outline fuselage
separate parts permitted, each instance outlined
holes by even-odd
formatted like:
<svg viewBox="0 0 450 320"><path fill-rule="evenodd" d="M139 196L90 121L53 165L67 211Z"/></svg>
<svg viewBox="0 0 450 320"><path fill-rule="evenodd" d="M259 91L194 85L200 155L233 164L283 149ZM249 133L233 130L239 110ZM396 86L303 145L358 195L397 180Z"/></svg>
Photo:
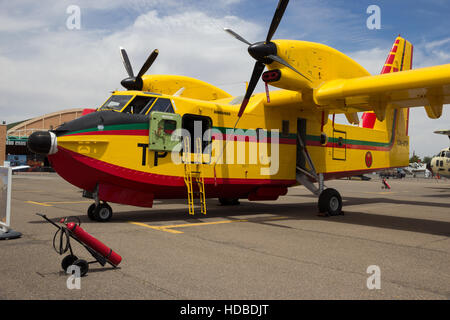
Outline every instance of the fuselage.
<svg viewBox="0 0 450 320"><path fill-rule="evenodd" d="M273 200L286 193L288 187L296 185L296 167L307 166L299 151L298 134L304 140L318 173L322 173L326 180L376 171L390 167L406 166L408 157L409 141L404 128L404 114L400 111L393 111L386 121L386 131L381 127L372 129L334 123L330 120L323 126L316 114L302 110L301 94L282 90L270 93L272 102L268 103L264 94L255 95L246 112L235 128L240 99L232 97L208 101L137 91L117 92L97 111L65 124L53 131L57 141L57 152L48 156L53 167L61 176L74 185L90 192L98 191L100 198L105 201L141 206L152 206L153 199L186 198L185 169L183 162L175 163L171 152L152 150L149 139L152 133L151 116L155 110L181 116L183 129L191 132L192 137L198 136L192 124L197 121L204 125L200 132L203 154L202 169L207 197L248 198L256 200ZM320 142L322 129L329 138L324 145ZM206 129L212 129L210 138L205 136ZM196 144L192 143L190 153L195 153Z"/></svg>

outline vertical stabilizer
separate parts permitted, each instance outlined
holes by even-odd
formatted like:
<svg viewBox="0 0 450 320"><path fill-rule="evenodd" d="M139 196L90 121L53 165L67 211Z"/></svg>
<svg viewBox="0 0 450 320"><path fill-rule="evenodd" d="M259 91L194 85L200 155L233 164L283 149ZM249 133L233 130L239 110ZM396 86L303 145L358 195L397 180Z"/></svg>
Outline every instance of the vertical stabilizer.
<svg viewBox="0 0 450 320"><path fill-rule="evenodd" d="M412 69L413 57L413 46L411 43L400 36L398 36L395 41L382 69L381 74L403 71L410 70ZM409 108L405 109L398 109L387 112L386 119L382 121L377 120L375 114L372 112L367 112L362 115L362 127L380 130L391 130L392 126L392 121L397 120L397 133L402 136L408 136L409 116Z"/></svg>

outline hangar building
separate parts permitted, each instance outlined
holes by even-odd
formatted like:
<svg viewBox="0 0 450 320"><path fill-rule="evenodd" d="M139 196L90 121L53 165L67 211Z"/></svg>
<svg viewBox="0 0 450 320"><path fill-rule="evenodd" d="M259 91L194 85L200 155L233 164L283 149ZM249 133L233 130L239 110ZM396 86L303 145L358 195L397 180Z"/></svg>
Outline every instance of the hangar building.
<svg viewBox="0 0 450 320"><path fill-rule="evenodd" d="M75 108L56 112L44 115L27 120L7 125L0 125L0 164L3 164L4 160L9 161L11 166L22 165L28 164L33 170L38 170L49 167L48 161L45 156L35 154L30 152L27 147L27 140L29 135L36 131L52 130L64 123L78 118L82 116L85 109L81 108Z"/></svg>

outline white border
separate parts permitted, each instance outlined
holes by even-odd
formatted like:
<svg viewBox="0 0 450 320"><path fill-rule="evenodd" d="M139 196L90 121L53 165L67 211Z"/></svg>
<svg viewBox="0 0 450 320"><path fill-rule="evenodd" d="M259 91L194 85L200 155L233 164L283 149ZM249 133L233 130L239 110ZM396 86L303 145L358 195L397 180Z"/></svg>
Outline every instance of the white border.
<svg viewBox="0 0 450 320"><path fill-rule="evenodd" d="M11 208L11 200L12 172L12 168L10 167L0 167L3 168L7 168L8 170L8 180L7 191L6 210L6 224L0 221L0 226L5 226L3 227L9 228L11 224L10 218Z"/></svg>

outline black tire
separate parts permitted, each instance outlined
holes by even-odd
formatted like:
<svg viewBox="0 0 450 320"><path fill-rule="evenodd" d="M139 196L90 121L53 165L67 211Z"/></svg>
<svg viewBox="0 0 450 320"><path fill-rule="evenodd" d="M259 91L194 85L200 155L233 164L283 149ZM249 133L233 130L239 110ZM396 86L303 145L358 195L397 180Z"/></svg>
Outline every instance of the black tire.
<svg viewBox="0 0 450 320"><path fill-rule="evenodd" d="M71 265L73 265L76 260L78 260L78 258L74 255L66 255L68 256L64 257L61 263L61 266L64 271L67 272L67 268Z"/></svg>
<svg viewBox="0 0 450 320"><path fill-rule="evenodd" d="M90 205L87 211L87 214L90 220L95 221L96 219L95 220L95 215L94 213L96 208L96 204L94 203Z"/></svg>
<svg viewBox="0 0 450 320"><path fill-rule="evenodd" d="M82 259L78 259L72 264L79 267L80 269L80 276L82 277L87 274L87 273L89 269L89 265L87 261Z"/></svg>
<svg viewBox="0 0 450 320"><path fill-rule="evenodd" d="M103 204L99 204L95 209L93 215L94 215L94 219L99 222L105 222L109 221L112 217L113 212L111 207L106 203L101 203Z"/></svg>
<svg viewBox="0 0 450 320"><path fill-rule="evenodd" d="M219 203L223 206L227 206L240 205L240 202L238 198L219 198Z"/></svg>
<svg viewBox="0 0 450 320"><path fill-rule="evenodd" d="M320 214L321 213L327 213L329 214L327 215L334 216L342 214L342 199L338 191L334 189L330 188L326 189L320 194L318 204Z"/></svg>

